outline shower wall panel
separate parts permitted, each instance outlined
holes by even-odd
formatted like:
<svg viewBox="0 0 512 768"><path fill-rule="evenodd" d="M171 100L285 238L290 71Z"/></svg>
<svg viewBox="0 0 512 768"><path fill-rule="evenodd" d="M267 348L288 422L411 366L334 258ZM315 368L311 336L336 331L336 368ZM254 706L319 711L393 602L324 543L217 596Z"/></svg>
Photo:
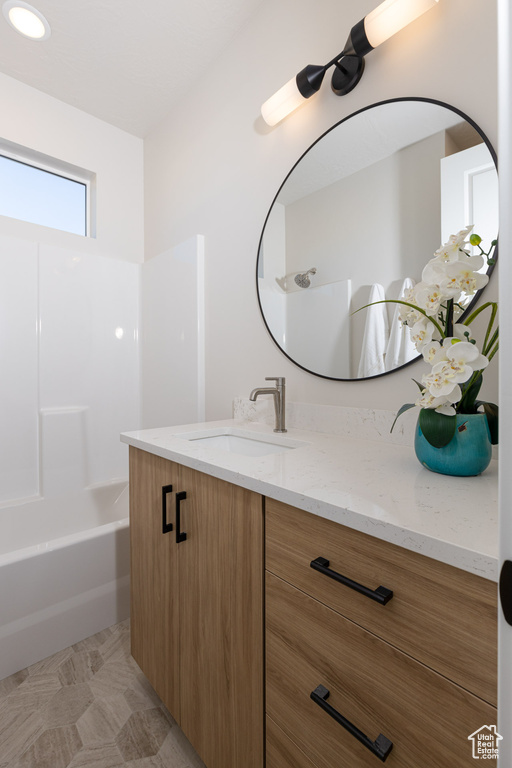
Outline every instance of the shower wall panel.
<svg viewBox="0 0 512 768"><path fill-rule="evenodd" d="M54 466L56 471L63 440L74 454L76 477L84 476L89 485L127 476L126 452L118 440L120 432L138 428L139 371L138 366L138 297L139 265L91 254L85 255L47 246L40 246L41 337L40 406L44 412L42 439L46 453L55 453L55 462L50 455L48 466ZM52 424L52 419L59 422L58 428Z"/></svg>
<svg viewBox="0 0 512 768"><path fill-rule="evenodd" d="M141 340L142 403L142 427L149 428L205 421L205 358L204 281L204 236L195 236L142 264L141 295L142 335Z"/></svg>
<svg viewBox="0 0 512 768"><path fill-rule="evenodd" d="M0 383L0 503L37 495L54 496L127 476L127 455L118 433L139 427L138 299L140 266L128 262L39 244L20 239L0 237L0 352L2 364Z"/></svg>
<svg viewBox="0 0 512 768"><path fill-rule="evenodd" d="M0 466L0 503L12 499L32 496L38 492L38 356L37 335L38 313L37 272L37 244L14 238L0 236Z"/></svg>
<svg viewBox="0 0 512 768"><path fill-rule="evenodd" d="M291 292L286 297L287 345L286 350L292 359L299 360L305 368L315 373L342 379L350 378L350 319L351 280L343 280Z"/></svg>

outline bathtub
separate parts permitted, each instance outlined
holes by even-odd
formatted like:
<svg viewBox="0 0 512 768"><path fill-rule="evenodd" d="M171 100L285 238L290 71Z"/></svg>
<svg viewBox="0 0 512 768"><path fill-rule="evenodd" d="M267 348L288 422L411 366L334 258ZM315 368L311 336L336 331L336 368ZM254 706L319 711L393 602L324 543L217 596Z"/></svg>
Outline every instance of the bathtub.
<svg viewBox="0 0 512 768"><path fill-rule="evenodd" d="M0 675L1 679L128 617L129 613L129 547L128 486L125 481L87 489L77 494L53 499L41 498L0 508Z"/></svg>

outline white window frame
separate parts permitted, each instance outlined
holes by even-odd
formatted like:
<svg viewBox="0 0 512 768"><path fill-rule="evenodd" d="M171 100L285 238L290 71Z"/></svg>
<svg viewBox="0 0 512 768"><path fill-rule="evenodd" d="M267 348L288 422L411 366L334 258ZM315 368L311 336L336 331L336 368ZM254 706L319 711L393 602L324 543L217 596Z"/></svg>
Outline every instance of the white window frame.
<svg viewBox="0 0 512 768"><path fill-rule="evenodd" d="M84 185L85 189L85 237L90 238L96 238L96 174L87 170L28 148L0 138L0 156L16 161L28 166ZM82 237L84 235L76 235Z"/></svg>

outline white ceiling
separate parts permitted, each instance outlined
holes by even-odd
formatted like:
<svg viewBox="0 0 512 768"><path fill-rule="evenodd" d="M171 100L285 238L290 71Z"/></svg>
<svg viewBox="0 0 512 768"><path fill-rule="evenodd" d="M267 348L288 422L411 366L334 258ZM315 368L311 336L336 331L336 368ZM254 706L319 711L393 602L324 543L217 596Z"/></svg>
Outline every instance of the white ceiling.
<svg viewBox="0 0 512 768"><path fill-rule="evenodd" d="M278 202L288 205L380 161L411 145L437 133L464 122L459 115L449 109L431 102L405 101L396 101L366 110L345 121L329 132L310 150L293 170L279 194Z"/></svg>
<svg viewBox="0 0 512 768"><path fill-rule="evenodd" d="M48 41L37 42L26 39L13 30L0 13L0 71L135 135L142 137L171 110L173 105L194 81L207 77L208 65L212 63L263 0L123 0L29 0L48 20L53 31Z"/></svg>

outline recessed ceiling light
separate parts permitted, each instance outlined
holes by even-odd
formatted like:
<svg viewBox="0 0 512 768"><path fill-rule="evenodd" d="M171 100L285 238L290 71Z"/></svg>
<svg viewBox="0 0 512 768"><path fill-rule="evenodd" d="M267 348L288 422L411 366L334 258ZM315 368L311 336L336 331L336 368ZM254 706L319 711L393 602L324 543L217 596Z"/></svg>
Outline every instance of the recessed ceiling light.
<svg viewBox="0 0 512 768"><path fill-rule="evenodd" d="M10 25L20 34L33 40L40 41L48 39L51 34L51 30L48 21L37 9L21 0L7 0L3 4L2 8L4 16Z"/></svg>

